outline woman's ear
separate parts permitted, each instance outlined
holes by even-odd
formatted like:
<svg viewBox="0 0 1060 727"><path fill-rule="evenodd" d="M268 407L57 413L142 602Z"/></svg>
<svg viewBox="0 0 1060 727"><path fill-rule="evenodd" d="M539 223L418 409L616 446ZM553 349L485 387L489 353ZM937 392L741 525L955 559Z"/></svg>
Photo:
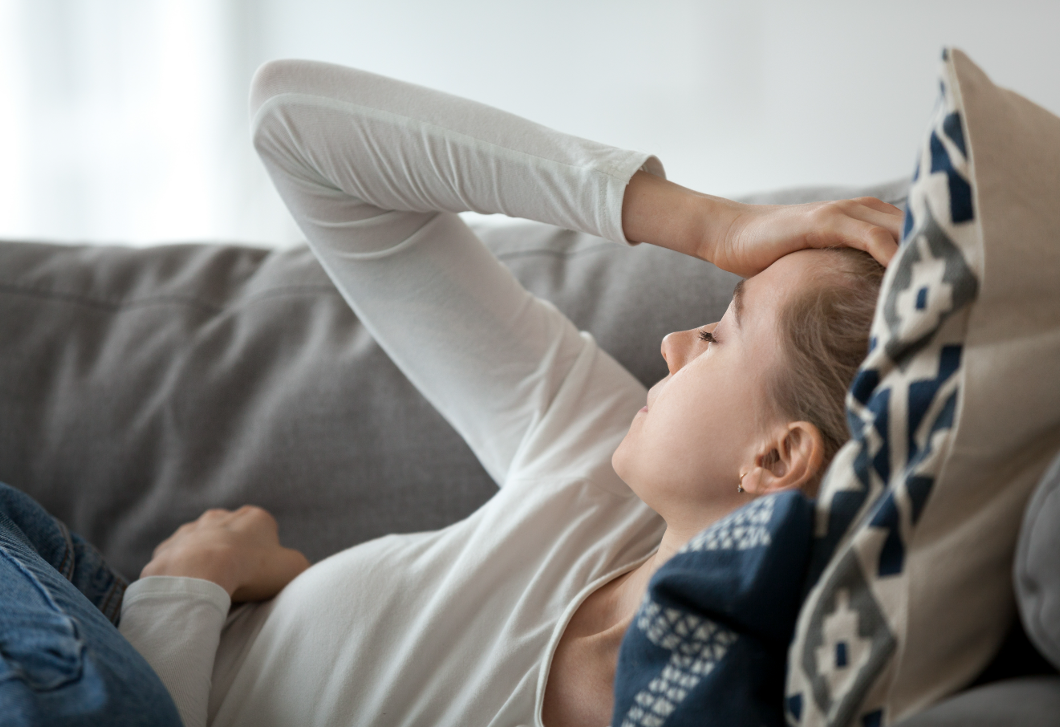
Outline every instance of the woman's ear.
<svg viewBox="0 0 1060 727"><path fill-rule="evenodd" d="M813 481L819 473L824 460L824 443L819 429L811 423L803 421L789 423L775 431L775 435L766 442L755 455L753 465L740 480L743 490L754 496L758 496L789 489L801 488Z"/></svg>

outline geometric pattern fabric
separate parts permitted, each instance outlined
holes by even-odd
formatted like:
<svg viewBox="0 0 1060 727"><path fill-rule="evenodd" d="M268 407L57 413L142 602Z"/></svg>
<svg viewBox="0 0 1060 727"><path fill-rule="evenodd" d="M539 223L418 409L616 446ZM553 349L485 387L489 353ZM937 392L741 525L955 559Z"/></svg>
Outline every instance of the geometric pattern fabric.
<svg viewBox="0 0 1060 727"><path fill-rule="evenodd" d="M761 497L716 522L692 539L653 574L643 601L622 642L615 679L614 727L706 727L749 724L778 727L783 724L783 677L786 650L793 633L810 546L814 504L800 492L790 491Z"/></svg>
<svg viewBox="0 0 1060 727"><path fill-rule="evenodd" d="M714 527L707 528L686 544L682 551L689 552L716 550L745 550L751 548L768 546L771 542L768 526L773 514L774 498L759 498L751 503L718 522Z"/></svg>
<svg viewBox="0 0 1060 727"><path fill-rule="evenodd" d="M852 438L836 458L822 484L817 523L827 523L814 542L810 579L818 581L803 609L789 661L787 709L789 723L848 725L859 719L864 723L880 722L884 715L878 706L865 703L885 672L900 639L900 593L906 588L905 567L907 548L930 496L951 441L962 380L962 352L968 312L980 286L974 268L979 240L961 111L948 54L944 52L939 104L913 174L900 249L885 275L870 340L870 351L851 387L847 401L847 416ZM881 601L893 594L890 620Z"/></svg>
<svg viewBox="0 0 1060 727"><path fill-rule="evenodd" d="M650 642L671 652L669 661L658 676L634 696L634 702L621 723L622 727L662 727L666 719L703 677L708 674L725 655L729 646L738 639L735 633L709 620L676 608L665 608L650 600L641 607L635 627L644 632Z"/></svg>
<svg viewBox="0 0 1060 727"><path fill-rule="evenodd" d="M985 666L1004 634L1011 611L1011 559L1022 510L1034 482L1056 446L1060 407L1054 376L1057 351L1060 217L1054 207L1060 184L1060 119L990 82L960 51L943 51L936 110L916 160L899 249L885 275L870 335L870 350L848 392L846 409L851 438L835 457L820 487L804 601L788 656L785 696L786 721L795 727L891 724L961 687ZM990 235L985 232L983 204L990 205Z"/></svg>

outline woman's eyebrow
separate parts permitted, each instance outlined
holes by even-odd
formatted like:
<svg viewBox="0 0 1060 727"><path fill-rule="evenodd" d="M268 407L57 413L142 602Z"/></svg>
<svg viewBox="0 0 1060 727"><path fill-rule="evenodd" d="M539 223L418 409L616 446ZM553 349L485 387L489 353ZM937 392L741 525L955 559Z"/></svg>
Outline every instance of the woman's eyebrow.
<svg viewBox="0 0 1060 727"><path fill-rule="evenodd" d="M740 280L734 288L732 296L735 322L738 328L740 325L740 321L743 308L743 297L745 280Z"/></svg>

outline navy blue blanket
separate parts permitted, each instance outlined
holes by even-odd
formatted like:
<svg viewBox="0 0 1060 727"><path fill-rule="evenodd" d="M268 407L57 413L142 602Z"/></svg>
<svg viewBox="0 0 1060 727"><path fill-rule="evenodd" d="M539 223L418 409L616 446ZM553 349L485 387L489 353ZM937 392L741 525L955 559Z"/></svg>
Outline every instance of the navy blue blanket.
<svg viewBox="0 0 1060 727"><path fill-rule="evenodd" d="M812 531L814 503L796 491L762 497L707 528L654 574L643 602L622 643L616 675L613 727L682 727L784 725L783 698L786 657L800 605Z"/></svg>

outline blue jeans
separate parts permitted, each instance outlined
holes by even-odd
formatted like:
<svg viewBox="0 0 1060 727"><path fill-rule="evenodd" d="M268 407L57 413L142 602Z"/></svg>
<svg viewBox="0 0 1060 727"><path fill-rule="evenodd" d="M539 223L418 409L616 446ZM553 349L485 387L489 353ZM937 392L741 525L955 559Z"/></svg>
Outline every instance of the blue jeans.
<svg viewBox="0 0 1060 727"><path fill-rule="evenodd" d="M171 697L153 670L116 629L126 581L107 566L99 553L25 494L0 482L0 726L74 725L124 727L134 725L180 727L181 721Z"/></svg>

